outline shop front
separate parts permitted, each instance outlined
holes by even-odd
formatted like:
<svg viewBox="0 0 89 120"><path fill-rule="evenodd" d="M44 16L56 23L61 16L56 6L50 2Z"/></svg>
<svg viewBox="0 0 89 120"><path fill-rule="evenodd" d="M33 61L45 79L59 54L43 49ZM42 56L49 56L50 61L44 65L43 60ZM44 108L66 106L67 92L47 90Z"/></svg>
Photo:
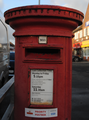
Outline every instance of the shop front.
<svg viewBox="0 0 89 120"><path fill-rule="evenodd" d="M85 41L83 41L81 47L83 51L83 60L85 60L89 61L89 40Z"/></svg>
<svg viewBox="0 0 89 120"><path fill-rule="evenodd" d="M78 56L82 58L83 58L83 54L81 46L82 44L82 42L77 43L73 44L73 50L74 48L73 53L74 56Z"/></svg>

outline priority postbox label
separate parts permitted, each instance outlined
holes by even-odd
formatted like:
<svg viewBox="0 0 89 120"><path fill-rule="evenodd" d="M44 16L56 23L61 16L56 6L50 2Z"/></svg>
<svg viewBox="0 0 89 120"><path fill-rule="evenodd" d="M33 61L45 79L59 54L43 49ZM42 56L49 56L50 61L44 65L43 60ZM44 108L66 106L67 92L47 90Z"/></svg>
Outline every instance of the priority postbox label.
<svg viewBox="0 0 89 120"><path fill-rule="evenodd" d="M59 116L58 115L58 109L57 108L47 109L35 109L29 108L25 108L25 116L28 117L42 118L55 117Z"/></svg>
<svg viewBox="0 0 89 120"><path fill-rule="evenodd" d="M33 69L35 70L31 70L31 89L30 104L33 105L52 105L53 103L53 70L39 70Z"/></svg>

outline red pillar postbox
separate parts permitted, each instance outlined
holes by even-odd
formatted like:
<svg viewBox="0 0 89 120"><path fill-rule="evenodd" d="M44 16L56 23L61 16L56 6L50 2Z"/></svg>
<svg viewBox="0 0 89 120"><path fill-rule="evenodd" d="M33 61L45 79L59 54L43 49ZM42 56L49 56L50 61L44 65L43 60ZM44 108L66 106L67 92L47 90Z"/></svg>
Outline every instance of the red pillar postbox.
<svg viewBox="0 0 89 120"><path fill-rule="evenodd" d="M32 6L20 7L12 9L9 10L5 12L5 19L6 23L10 25L15 31L14 35L15 37L15 109L14 114L15 120L34 120L42 119L50 120L48 119L57 120L71 120L71 92L72 70L72 36L73 36L72 32L77 26L82 24L83 17L82 13L76 10L58 6L48 6L42 5L44 6Z"/></svg>

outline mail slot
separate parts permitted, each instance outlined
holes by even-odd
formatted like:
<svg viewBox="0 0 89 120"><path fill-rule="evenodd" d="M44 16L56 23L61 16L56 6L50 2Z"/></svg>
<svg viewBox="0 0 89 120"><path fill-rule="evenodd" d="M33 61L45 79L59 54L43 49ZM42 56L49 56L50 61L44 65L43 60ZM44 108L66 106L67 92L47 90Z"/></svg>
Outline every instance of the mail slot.
<svg viewBox="0 0 89 120"><path fill-rule="evenodd" d="M23 54L24 52L23 57L23 61L32 61L30 60L38 62L37 61L39 62L40 61L52 61L50 62L55 61L53 62L57 61L60 62L61 61L62 63L63 53L62 55L63 49L64 48L53 47L49 46L51 47L40 47L34 48L36 47L31 48L33 47L30 48L30 45L28 49L28 47L23 48Z"/></svg>
<svg viewBox="0 0 89 120"><path fill-rule="evenodd" d="M51 120L71 120L71 100L72 78L72 40L73 34L72 32L77 26L82 24L83 16L83 14L79 11L65 7L57 6L41 5L35 6L27 6L15 8L9 10L4 13L6 23L10 25L15 31L13 35L15 36L15 102L14 119L17 120Z"/></svg>

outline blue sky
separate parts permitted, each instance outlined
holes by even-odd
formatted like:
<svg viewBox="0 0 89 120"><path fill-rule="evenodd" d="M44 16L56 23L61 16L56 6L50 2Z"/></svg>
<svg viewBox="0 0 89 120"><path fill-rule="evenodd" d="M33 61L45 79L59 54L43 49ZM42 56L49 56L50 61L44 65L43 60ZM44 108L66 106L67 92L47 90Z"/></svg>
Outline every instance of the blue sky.
<svg viewBox="0 0 89 120"><path fill-rule="evenodd" d="M72 8L77 9L81 11L85 14L87 6L87 5L89 2L89 0L40 0L40 3L42 5L46 5L44 4L49 5L57 5L64 6ZM16 7L22 6L33 5L38 5L39 1L39 0L0 0L0 5L1 3L0 8L2 11L3 12L4 12L9 9ZM81 5L80 3L81 1Z"/></svg>
<svg viewBox="0 0 89 120"><path fill-rule="evenodd" d="M21 6L34 5L38 5L39 4L39 0L3 0L4 5L3 8L3 12L7 10L12 8ZM40 4L46 4L50 5L50 3L51 5L50 0L40 0ZM8 1L8 2L7 3L7 1Z"/></svg>

